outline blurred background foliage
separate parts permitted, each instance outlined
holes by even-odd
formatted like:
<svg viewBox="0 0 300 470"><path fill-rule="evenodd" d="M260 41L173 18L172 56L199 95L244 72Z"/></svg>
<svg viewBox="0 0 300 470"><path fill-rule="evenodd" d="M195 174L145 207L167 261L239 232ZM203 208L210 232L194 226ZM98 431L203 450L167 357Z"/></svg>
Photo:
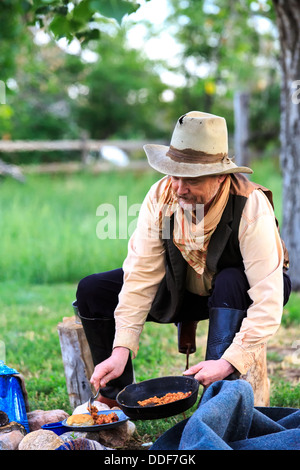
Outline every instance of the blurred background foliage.
<svg viewBox="0 0 300 470"><path fill-rule="evenodd" d="M234 127L233 98L236 91L246 91L251 94L250 107L251 145L254 151L278 148L280 90L277 57L278 53L278 41L273 8L268 0L235 2L222 0L168 0L168 16L162 25L156 27L148 21L142 22L150 39L166 31L173 36L180 48L175 60L152 60L145 52L143 43L132 46L128 40L128 33L135 24L132 14L140 5L132 1L88 0L73 3L63 0L2 0L0 8L0 61L1 79L6 85L6 104L0 105L0 139L48 140L80 138L83 132L93 139L170 139L170 131L179 115L195 108L226 116L231 135ZM71 158L62 152L55 154L4 154L1 158L17 163ZM75 53L62 45L76 41L78 47ZM99 6L104 16L95 14ZM169 74L173 81L164 79Z"/></svg>

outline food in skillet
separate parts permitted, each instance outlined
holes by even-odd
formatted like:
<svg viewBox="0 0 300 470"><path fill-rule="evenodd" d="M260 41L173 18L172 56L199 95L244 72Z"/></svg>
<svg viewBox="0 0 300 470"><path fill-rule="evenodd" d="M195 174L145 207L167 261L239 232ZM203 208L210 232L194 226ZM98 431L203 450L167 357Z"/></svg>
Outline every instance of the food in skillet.
<svg viewBox="0 0 300 470"><path fill-rule="evenodd" d="M186 393L182 392L172 393L168 393L163 396L159 398L156 396L140 401L136 402L141 406L156 405L154 406L166 404L179 400L189 397L192 393L191 391Z"/></svg>

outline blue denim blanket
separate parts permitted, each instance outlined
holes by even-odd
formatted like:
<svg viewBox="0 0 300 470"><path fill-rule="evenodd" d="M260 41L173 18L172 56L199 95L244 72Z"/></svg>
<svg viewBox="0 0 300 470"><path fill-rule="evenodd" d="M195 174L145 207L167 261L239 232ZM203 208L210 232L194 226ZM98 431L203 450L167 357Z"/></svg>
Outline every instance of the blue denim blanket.
<svg viewBox="0 0 300 470"><path fill-rule="evenodd" d="M153 445L150 450L300 450L300 410L292 408L260 407L254 407L254 399L252 387L249 383L243 380L227 381L226 380L213 383L204 393L197 409L190 418L183 420L163 434Z"/></svg>

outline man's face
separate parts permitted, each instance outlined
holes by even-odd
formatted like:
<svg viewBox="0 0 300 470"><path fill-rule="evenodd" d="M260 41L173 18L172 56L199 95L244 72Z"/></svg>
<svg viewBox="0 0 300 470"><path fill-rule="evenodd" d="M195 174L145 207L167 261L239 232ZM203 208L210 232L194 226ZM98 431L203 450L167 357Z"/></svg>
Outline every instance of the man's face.
<svg viewBox="0 0 300 470"><path fill-rule="evenodd" d="M224 180L226 176L224 175L217 175L215 176L206 176L191 178L184 178L171 176L172 188L177 198L179 204L184 210L189 208L196 209L197 204L208 204L216 194L221 184Z"/></svg>

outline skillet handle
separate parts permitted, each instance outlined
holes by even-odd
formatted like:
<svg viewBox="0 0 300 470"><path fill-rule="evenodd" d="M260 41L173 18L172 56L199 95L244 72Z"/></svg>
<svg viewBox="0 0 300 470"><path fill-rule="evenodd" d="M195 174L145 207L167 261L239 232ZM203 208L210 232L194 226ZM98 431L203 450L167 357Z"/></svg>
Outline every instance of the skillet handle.
<svg viewBox="0 0 300 470"><path fill-rule="evenodd" d="M184 377L190 378L194 379L195 378L195 374L193 375L187 375L183 374Z"/></svg>

